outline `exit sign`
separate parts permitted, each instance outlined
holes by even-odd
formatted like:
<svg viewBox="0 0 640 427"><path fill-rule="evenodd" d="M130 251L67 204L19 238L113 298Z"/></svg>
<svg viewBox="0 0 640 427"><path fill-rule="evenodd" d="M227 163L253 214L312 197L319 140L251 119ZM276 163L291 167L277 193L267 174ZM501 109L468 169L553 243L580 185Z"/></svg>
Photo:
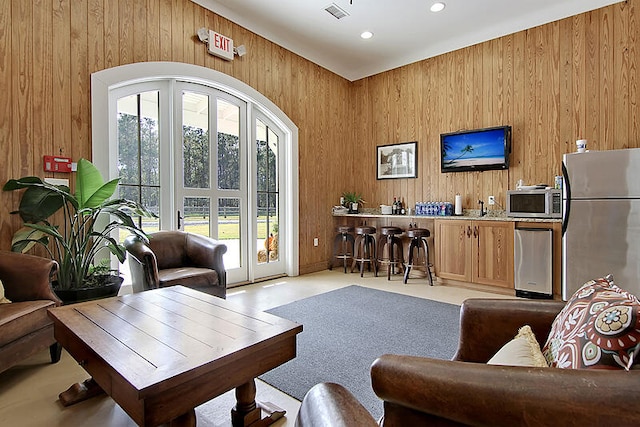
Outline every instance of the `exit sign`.
<svg viewBox="0 0 640 427"><path fill-rule="evenodd" d="M230 61L234 59L233 44L233 40L227 37L212 30L209 30L208 50L211 54Z"/></svg>

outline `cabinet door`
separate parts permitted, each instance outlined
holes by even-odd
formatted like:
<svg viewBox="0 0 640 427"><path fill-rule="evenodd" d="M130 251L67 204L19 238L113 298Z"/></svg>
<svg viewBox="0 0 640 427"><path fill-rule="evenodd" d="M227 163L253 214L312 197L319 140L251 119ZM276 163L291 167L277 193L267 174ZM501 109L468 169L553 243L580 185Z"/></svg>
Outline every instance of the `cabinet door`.
<svg viewBox="0 0 640 427"><path fill-rule="evenodd" d="M514 288L514 223L497 221L473 221L473 277L472 281L477 283L510 288Z"/></svg>
<svg viewBox="0 0 640 427"><path fill-rule="evenodd" d="M463 220L442 220L436 222L436 233L434 237L436 244L436 273L438 277L449 279L464 281L471 281L472 276L471 263L471 235L472 231L471 226L471 221Z"/></svg>

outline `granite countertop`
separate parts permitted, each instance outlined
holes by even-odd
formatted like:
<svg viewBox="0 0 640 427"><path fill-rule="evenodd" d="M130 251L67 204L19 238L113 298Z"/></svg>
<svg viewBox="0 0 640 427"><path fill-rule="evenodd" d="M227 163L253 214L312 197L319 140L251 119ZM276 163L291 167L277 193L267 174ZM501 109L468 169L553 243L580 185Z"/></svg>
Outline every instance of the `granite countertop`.
<svg viewBox="0 0 640 427"><path fill-rule="evenodd" d="M365 208L356 214L333 214L333 216L356 217L369 217L392 218L398 218L427 219L450 220L456 220L463 219L489 221L501 221L524 222L560 222L563 220L556 218L526 218L508 217L504 210L488 210L484 217L479 215L480 211L476 209L464 209L462 216L453 216L399 215L382 215L379 209L371 208Z"/></svg>

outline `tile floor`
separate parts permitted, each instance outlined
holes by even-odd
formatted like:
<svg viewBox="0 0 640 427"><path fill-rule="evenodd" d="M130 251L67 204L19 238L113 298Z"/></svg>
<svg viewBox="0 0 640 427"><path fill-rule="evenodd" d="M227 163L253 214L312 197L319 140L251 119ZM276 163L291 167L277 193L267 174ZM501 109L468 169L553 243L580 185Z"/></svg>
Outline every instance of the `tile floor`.
<svg viewBox="0 0 640 427"><path fill-rule="evenodd" d="M56 398L73 383L82 381L88 377L83 369L64 351L60 362L54 365L50 364L47 349L22 363L0 374L0 425L21 427L60 426L88 427L113 426L136 426L122 409L107 396L97 397L66 408L62 407ZM371 272L360 278L358 273L345 274L340 270L319 272L292 278L286 277L256 284L229 289L228 300L245 304L261 310L265 310L325 292L354 284L362 286L450 303L457 304L470 297L486 297L511 298L508 296L450 286L436 285L430 288L423 279L410 279L407 285L403 285L401 276L394 276L390 282L384 277L373 278ZM234 393L231 391L195 409L199 427L230 426L229 412L234 403ZM293 426L300 402L257 380L257 399L273 403L285 409L288 413L274 425L278 427Z"/></svg>

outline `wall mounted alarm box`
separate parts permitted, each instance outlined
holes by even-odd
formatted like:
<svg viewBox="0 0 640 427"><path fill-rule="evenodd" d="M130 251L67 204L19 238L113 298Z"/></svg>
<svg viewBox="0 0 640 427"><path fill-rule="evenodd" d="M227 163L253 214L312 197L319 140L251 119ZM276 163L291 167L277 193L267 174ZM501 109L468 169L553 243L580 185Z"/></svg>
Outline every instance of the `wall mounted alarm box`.
<svg viewBox="0 0 640 427"><path fill-rule="evenodd" d="M49 156L45 155L43 159L43 165L44 171L51 172L65 172L69 173L72 172L72 159L67 157L57 156Z"/></svg>

